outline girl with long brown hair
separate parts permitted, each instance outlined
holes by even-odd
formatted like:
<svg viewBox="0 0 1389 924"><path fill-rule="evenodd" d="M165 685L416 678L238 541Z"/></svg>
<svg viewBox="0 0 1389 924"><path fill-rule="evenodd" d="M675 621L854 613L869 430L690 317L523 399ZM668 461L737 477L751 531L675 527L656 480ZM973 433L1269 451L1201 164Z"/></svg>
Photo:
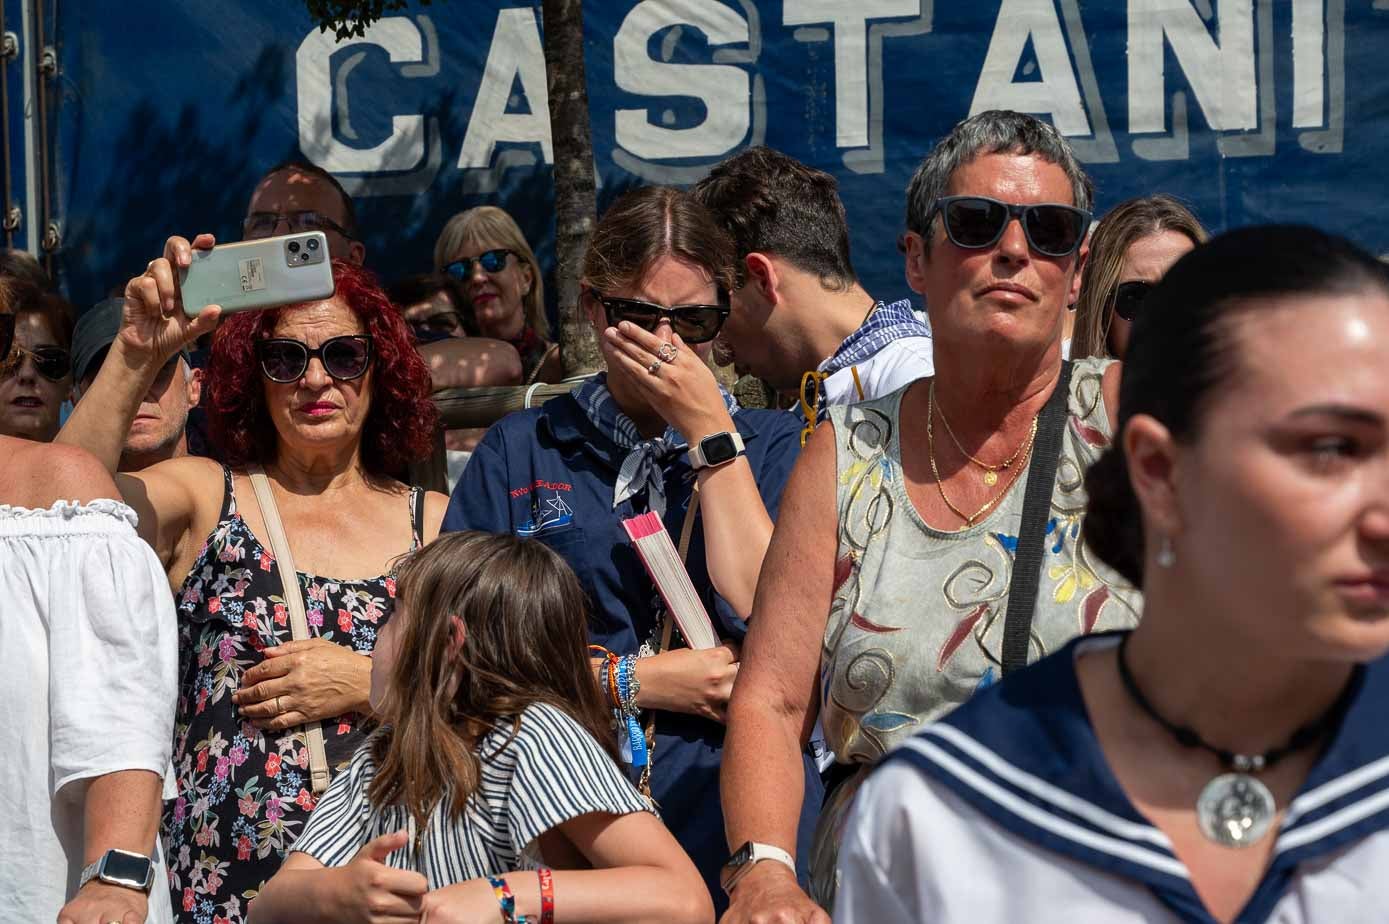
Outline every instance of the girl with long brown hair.
<svg viewBox="0 0 1389 924"><path fill-rule="evenodd" d="M371 702L383 724L328 790L284 865L251 905L251 921L414 922L493 920L563 922L604 921L712 921L713 910L696 868L620 771L606 713L587 660L585 598L577 578L558 555L536 540L464 531L446 536L406 558L398 571L398 610L378 639L372 666Z"/></svg>

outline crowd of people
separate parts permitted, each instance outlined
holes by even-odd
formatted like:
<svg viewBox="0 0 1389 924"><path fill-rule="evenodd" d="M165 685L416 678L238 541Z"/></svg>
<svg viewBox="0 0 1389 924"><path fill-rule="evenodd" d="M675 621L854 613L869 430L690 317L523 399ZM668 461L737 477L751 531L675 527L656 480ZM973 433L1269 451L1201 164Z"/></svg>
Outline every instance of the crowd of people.
<svg viewBox="0 0 1389 924"><path fill-rule="evenodd" d="M875 298L854 273L845 212L833 177L761 145L732 156L691 188L637 187L600 215L581 268L581 311L599 342L603 368L560 396L480 430L449 431L450 495L409 483L409 466L433 452L441 423L431 393L456 386L559 384L565 371L545 314L542 269L513 216L489 205L455 215L437 237L432 273L380 284L349 198L329 173L299 162L276 165L250 193L243 237L323 231L336 290L329 299L251 312L185 312L177 279L213 236L173 237L141 273L78 320L31 260L0 260L0 585L0 688L8 703L0 823L0 920L84 923L716 921L755 924L891 921L1373 921L1386 894L1375 871L1389 856L1389 663L1389 269L1351 242L1314 227L1245 227L1212 238L1181 200L1158 192L1094 215L1094 186L1061 134L1030 115L993 110L964 120L926 154L907 187L899 248L913 300ZM720 383L716 363L766 381L786 409L745 409ZM697 603L674 589L632 529L664 527ZM704 606L713 642L676 619Z"/></svg>

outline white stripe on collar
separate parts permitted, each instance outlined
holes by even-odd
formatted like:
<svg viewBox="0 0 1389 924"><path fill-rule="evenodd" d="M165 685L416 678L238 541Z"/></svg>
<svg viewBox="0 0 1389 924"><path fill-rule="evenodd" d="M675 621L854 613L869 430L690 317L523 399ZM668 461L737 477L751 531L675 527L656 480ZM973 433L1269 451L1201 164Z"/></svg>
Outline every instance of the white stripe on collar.
<svg viewBox="0 0 1389 924"><path fill-rule="evenodd" d="M1333 834L1362 820L1389 808L1389 789L1384 789L1371 796L1353 803L1315 822L1307 824L1296 830L1282 835L1278 838L1275 848L1275 857Z"/></svg>
<svg viewBox="0 0 1389 924"><path fill-rule="evenodd" d="M1389 757L1384 757L1337 778L1297 797L1291 802L1283 824L1284 829L1291 827L1303 816L1338 798L1389 775Z"/></svg>
<svg viewBox="0 0 1389 924"><path fill-rule="evenodd" d="M1102 834L1051 813L1021 798L967 766L935 745L924 740L924 736L909 739L903 746L914 750L999 807L1030 824L1095 851L1108 854L1188 882L1189 875L1184 865L1172 855L1161 853L1123 839ZM1110 815L1114 822L1127 827L1133 824ZM1167 840L1157 829L1151 829L1151 836ZM1084 802L1086 807L1104 815L1110 814Z"/></svg>

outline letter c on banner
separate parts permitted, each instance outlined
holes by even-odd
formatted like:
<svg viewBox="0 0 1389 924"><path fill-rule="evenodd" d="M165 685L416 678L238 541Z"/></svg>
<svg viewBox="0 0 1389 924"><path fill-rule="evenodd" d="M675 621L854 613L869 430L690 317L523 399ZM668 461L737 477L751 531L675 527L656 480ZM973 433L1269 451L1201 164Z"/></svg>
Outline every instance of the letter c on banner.
<svg viewBox="0 0 1389 924"><path fill-rule="evenodd" d="M420 165L426 154L426 123L423 115L393 115L391 136L371 148L354 147L335 138L332 119L333 91L331 59L335 52L356 44L376 45L386 51L392 63L424 62L423 36L419 27L410 17L390 17L378 21L367 30L365 36L337 41L332 33L314 28L303 40L296 54L298 128L300 148L309 161L332 173L366 173L408 171Z"/></svg>

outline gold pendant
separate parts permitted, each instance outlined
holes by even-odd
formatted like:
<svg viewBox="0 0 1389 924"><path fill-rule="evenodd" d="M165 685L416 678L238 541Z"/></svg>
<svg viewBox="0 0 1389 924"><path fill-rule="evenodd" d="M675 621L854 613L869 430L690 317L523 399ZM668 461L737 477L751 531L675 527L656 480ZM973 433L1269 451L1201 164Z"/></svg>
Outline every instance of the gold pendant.
<svg viewBox="0 0 1389 924"><path fill-rule="evenodd" d="M996 472L988 469L983 476L983 480L986 486L993 487L998 481L998 476Z"/></svg>

